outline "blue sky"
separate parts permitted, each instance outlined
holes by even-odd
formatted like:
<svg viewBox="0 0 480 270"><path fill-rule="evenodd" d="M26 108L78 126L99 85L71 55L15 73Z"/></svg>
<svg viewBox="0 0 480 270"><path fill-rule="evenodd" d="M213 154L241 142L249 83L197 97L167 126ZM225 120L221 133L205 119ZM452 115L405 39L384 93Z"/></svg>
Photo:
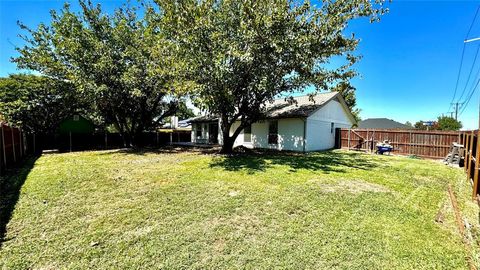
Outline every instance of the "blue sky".
<svg viewBox="0 0 480 270"><path fill-rule="evenodd" d="M350 24L348 31L356 34L361 40L357 53L363 55L363 59L354 66L362 76L353 80L353 84L357 89L358 106L362 111L361 118L387 117L401 122L423 120L433 120L443 113L447 113L455 88L464 40L480 1L395 1L389 4L390 12L378 23L371 24L364 20L356 21ZM21 41L17 36L20 31L15 22L19 20L32 27L41 22L49 23L49 10L61 8L64 1L44 0L20 1L0 0L0 76L18 72L14 64L9 62L10 57L15 56L14 45L22 45ZM460 118L466 129L478 128L478 106L480 98L480 85ZM467 44L458 90L457 99L463 90L477 49L480 44L480 41ZM124 1L100 1L108 12L121 5ZM480 37L480 13L469 36L470 37ZM475 81L480 62L480 55L473 71L471 81ZM76 1L71 1L73 8L77 7ZM472 87L468 85L466 94ZM460 101L465 100L465 95Z"/></svg>

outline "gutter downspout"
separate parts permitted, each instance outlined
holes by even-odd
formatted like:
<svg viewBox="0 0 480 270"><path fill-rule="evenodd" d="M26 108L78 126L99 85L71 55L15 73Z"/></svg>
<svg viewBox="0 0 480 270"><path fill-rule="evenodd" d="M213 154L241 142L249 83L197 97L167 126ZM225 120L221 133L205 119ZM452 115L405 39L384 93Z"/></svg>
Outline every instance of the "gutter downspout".
<svg viewBox="0 0 480 270"><path fill-rule="evenodd" d="M306 153L306 131L307 127L306 122L307 122L307 118L304 118L302 119L304 123L303 132L303 153Z"/></svg>

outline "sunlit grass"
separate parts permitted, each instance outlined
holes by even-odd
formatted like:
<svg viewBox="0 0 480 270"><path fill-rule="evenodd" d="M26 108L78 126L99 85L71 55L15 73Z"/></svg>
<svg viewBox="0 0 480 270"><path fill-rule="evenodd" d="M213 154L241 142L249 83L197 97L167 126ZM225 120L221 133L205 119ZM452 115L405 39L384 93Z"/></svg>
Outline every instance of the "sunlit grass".
<svg viewBox="0 0 480 270"><path fill-rule="evenodd" d="M141 152L103 151L44 155L37 160L23 186L0 251L0 265L7 269L67 269L224 268L231 268L392 269L463 269L467 267L465 250L455 226L453 214L448 200L447 185L452 182L462 207L471 217L475 211L467 197L470 189L461 170L448 167L437 162L395 157L386 157L339 151L303 155L283 154L244 155L229 157L193 152ZM440 210L445 217L442 223L434 220Z"/></svg>

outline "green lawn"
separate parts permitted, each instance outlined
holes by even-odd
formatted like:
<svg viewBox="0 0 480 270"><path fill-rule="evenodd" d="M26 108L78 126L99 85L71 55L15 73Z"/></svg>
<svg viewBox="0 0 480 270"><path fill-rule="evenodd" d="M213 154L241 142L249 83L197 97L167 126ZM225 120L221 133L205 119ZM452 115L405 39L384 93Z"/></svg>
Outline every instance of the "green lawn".
<svg viewBox="0 0 480 270"><path fill-rule="evenodd" d="M227 157L190 151L180 152L147 152L100 151L43 155L14 179L19 186L24 181L18 196L11 194L3 200L3 211L12 210L0 250L0 269L139 269L154 268L173 269L238 268L261 269L283 268L336 269L465 269L467 255L456 227L447 191L447 184L452 182L464 215L475 216L475 207L468 197L471 189L461 170L448 167L438 162L396 157L387 157L340 151L335 151L302 155L282 154L247 155ZM439 210L444 222L435 222Z"/></svg>

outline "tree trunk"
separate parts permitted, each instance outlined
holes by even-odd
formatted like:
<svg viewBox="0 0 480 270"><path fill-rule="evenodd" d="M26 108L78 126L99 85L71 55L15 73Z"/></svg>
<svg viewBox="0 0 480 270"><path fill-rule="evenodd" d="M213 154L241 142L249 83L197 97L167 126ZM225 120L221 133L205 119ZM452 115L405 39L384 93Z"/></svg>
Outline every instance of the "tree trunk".
<svg viewBox="0 0 480 270"><path fill-rule="evenodd" d="M220 153L225 154L229 154L233 153L233 148L235 140L243 129L243 125L240 125L233 133L231 137L230 134L230 129L233 123L229 123L224 120L222 120L221 126L222 131L223 143ZM221 118L224 119L228 119L226 118Z"/></svg>
<svg viewBox="0 0 480 270"><path fill-rule="evenodd" d="M225 133L226 132L222 132L223 134L223 142L222 147L220 153L225 154L231 154L233 151L233 147L235 139L235 138L229 136L229 132Z"/></svg>

